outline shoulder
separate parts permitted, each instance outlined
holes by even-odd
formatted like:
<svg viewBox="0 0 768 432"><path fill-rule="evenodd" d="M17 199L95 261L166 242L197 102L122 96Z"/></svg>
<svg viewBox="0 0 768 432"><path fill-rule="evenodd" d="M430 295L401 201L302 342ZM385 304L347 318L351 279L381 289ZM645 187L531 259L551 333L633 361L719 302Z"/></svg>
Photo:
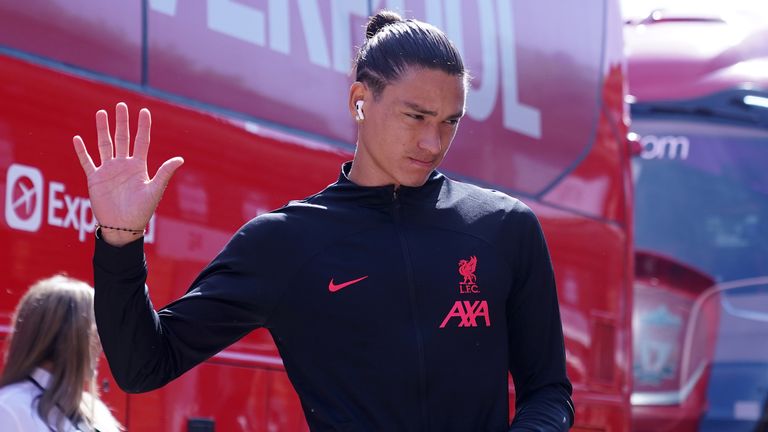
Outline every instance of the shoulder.
<svg viewBox="0 0 768 432"><path fill-rule="evenodd" d="M253 218L240 227L233 235L225 246L218 258L242 262L252 267L253 262L280 264L282 266L289 262L296 262L303 255L311 252L310 248L305 247L307 243L317 244L308 240L337 230L331 228L332 223L326 208L306 201L293 201L285 206Z"/></svg>
<svg viewBox="0 0 768 432"><path fill-rule="evenodd" d="M264 235L277 233L282 235L282 231L298 229L305 225L309 224L320 216L328 212L328 206L320 204L316 198L320 196L323 192L320 192L304 199L291 201L281 207L255 217L248 221L238 232L242 235Z"/></svg>
<svg viewBox="0 0 768 432"><path fill-rule="evenodd" d="M37 389L25 382L19 382L0 388L0 430L5 431L25 431L48 430L42 427L45 425L40 421L33 405Z"/></svg>
<svg viewBox="0 0 768 432"><path fill-rule="evenodd" d="M538 245L543 237L540 223L532 209L522 201L503 192L453 180L446 180L438 204L446 214L447 218L440 218L453 229L464 231L483 239L498 248L500 254L508 259L528 253L531 245Z"/></svg>
<svg viewBox="0 0 768 432"><path fill-rule="evenodd" d="M353 205L353 198L345 197L344 193L339 191L343 187L333 184L317 193L303 199L290 201L284 206L258 216L252 219L242 226L235 235L235 239L250 240L258 239L258 243L262 244L288 246L305 243L311 239L321 243L328 239L340 235L352 228L349 224L355 222L360 223L360 216L362 211L359 206Z"/></svg>
<svg viewBox="0 0 768 432"><path fill-rule="evenodd" d="M32 401L35 396L39 393L39 390L30 383L26 381L20 381L0 388L0 406L4 407L13 406L17 406Z"/></svg>
<svg viewBox="0 0 768 432"><path fill-rule="evenodd" d="M312 205L304 202L292 202L283 207L258 216L252 219L239 228L230 241L230 247L245 247L258 245L260 249L267 245L274 246L283 245L300 232L308 230L317 219L323 210L321 206Z"/></svg>
<svg viewBox="0 0 768 432"><path fill-rule="evenodd" d="M500 191L450 179L446 179L439 201L441 206L449 206L457 209L462 212L466 212L480 216L496 215L506 222L528 222L537 219L530 207L517 198Z"/></svg>

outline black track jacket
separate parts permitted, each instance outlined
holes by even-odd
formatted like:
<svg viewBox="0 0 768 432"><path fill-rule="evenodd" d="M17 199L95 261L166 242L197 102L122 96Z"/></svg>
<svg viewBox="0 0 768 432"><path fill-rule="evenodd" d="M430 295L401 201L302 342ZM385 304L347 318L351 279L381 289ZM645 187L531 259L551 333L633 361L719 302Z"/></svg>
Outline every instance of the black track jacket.
<svg viewBox="0 0 768 432"><path fill-rule="evenodd" d="M336 182L318 194L255 218L242 227L197 278L186 295L155 313L147 295L143 242L139 240L117 249L97 239L94 258L96 319L103 347L116 381L127 392L145 392L160 387L259 327L268 328L279 350L288 375L300 398L311 431L505 431L510 429L508 410L508 372L513 376L518 407L511 431L559 431L568 429L573 420L570 383L565 372L564 343L551 261L539 223L528 207L505 194L451 180L434 171L423 187L361 187L348 180L349 162Z"/></svg>

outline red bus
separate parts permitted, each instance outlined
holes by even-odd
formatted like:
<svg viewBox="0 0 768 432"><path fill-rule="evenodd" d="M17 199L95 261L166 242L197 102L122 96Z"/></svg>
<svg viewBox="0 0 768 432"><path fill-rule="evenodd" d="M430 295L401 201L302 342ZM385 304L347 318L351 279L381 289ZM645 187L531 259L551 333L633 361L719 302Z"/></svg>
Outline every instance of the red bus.
<svg viewBox="0 0 768 432"><path fill-rule="evenodd" d="M768 240L768 76L768 10L762 2L737 0L711 8L697 1L688 8L680 2L649 2L661 7L629 12L625 35L628 51L632 129L643 148L633 162L635 189L636 279L634 305L633 431L751 431L768 429L768 343Z"/></svg>
<svg viewBox="0 0 768 432"><path fill-rule="evenodd" d="M51 0L1 3L0 18L0 180L5 195L0 226L2 271L0 275L0 340L7 337L12 309L29 283L59 271L90 281L93 221L83 176L71 146L71 136L81 133L86 142L95 143L94 112L124 100L132 110L147 106L153 113L153 146L149 169L178 154L187 160L169 186L147 233L146 248L152 301L159 307L180 295L238 227L256 215L320 190L335 178L342 162L352 158L355 125L346 112L350 64L367 16L383 6L438 25L457 43L474 78L468 97L468 114L442 168L448 175L508 192L528 203L541 219L555 264L566 342L569 375L575 386L576 431L625 431L629 428L631 363L632 211L630 160L626 144L627 122L621 15L617 1L584 3L488 1L466 2L438 0L306 1ZM101 364L102 395L129 431L305 431L301 408L268 332L258 330L158 391L127 395L114 385L105 361Z"/></svg>

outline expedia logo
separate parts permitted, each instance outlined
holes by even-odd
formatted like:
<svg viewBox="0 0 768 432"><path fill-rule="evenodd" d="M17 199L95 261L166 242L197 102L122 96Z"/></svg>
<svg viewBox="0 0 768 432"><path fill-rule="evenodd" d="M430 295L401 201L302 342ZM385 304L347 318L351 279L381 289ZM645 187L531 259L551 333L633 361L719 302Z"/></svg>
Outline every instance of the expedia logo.
<svg viewBox="0 0 768 432"><path fill-rule="evenodd" d="M77 231L79 241L84 242L87 234L94 232L96 222L89 198L68 194L67 185L61 182L53 181L45 182L41 171L37 168L20 164L13 164L8 168L6 180L5 219L10 228L22 231L35 232L40 230L45 221L49 226L73 230ZM150 221L144 243L152 243L154 239L154 216Z"/></svg>
<svg viewBox="0 0 768 432"><path fill-rule="evenodd" d="M14 164L8 169L6 183L5 218L8 225L12 228L19 230L33 232L38 231L42 223L43 181L42 173L38 169L27 166Z"/></svg>

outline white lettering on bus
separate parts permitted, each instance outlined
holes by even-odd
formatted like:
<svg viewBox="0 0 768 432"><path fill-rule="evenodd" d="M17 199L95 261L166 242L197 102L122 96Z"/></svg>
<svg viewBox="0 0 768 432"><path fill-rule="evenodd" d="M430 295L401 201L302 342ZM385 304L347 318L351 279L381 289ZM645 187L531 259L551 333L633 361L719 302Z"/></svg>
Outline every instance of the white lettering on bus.
<svg viewBox="0 0 768 432"><path fill-rule="evenodd" d="M96 222L92 212L90 202L87 198L68 195L66 192L66 187L63 183L52 181L49 183L48 204L48 216L47 221L49 225L64 228L71 228L78 231L78 238L81 242L85 241L86 233L92 233ZM63 209L63 213L59 211Z"/></svg>
<svg viewBox="0 0 768 432"><path fill-rule="evenodd" d="M207 24L210 29L259 46L265 46L267 37L265 17L264 12L232 0L207 0ZM300 18L301 19L310 62L319 66L327 68L331 66L330 57L319 7L316 0L305 0L297 4ZM269 0L268 5L269 31L269 48L280 53L289 54L290 48L290 34L289 3L284 0ZM334 1L334 9L340 10L340 6L335 6L339 1ZM334 32L334 36L341 37L340 33ZM357 2L360 6L365 7L364 3ZM336 57L342 56L335 53Z"/></svg>
<svg viewBox="0 0 768 432"><path fill-rule="evenodd" d="M175 16L176 12L177 0L150 0L149 3L151 9L158 12L171 16Z"/></svg>
<svg viewBox="0 0 768 432"><path fill-rule="evenodd" d="M349 24L351 16L364 17L369 12L365 1L331 0L331 18L330 49L317 0L304 0L294 3L283 0L268 0L266 12L234 0L207 0L207 24L209 29L258 46L265 47L282 54L290 55L291 39L290 7L297 7L309 59L312 64L346 74L349 70L352 55L351 30ZM501 86L503 127L537 139L541 138L541 114L539 109L520 103L518 88L519 84L514 19L514 3L510 0L479 0L473 3L478 9L479 23L471 28L480 28L482 67L479 86L471 86L468 96L468 115L478 121L484 121L491 115L497 102L497 95ZM424 0L427 21L445 30L461 52L465 54L464 44L462 2L458 0ZM178 0L150 0L150 9L173 17L176 13ZM380 0L373 3L376 9L383 2L385 7L395 10L406 10L406 0Z"/></svg>
<svg viewBox="0 0 768 432"><path fill-rule="evenodd" d="M532 107L520 103L518 96L518 74L513 12L511 0L499 0L497 4L498 8L497 14L499 21L499 35L502 67L503 85L503 123L505 127L537 139L541 139L541 118L540 111Z"/></svg>
<svg viewBox="0 0 768 432"><path fill-rule="evenodd" d="M90 200L84 197L73 196L66 194L66 188L64 184L59 182L52 181L49 183L48 206L48 218L47 220L49 225L64 228L72 228L78 231L78 238L81 242L85 241L86 234L93 232L96 221L91 208ZM57 210L64 210L62 218L62 213Z"/></svg>
<svg viewBox="0 0 768 432"><path fill-rule="evenodd" d="M66 189L63 184L56 182L52 182L49 184L48 205L48 224L53 226L64 227L63 221L61 218L56 216L57 210L63 209L63 201L56 198L56 194L62 192Z"/></svg>
<svg viewBox="0 0 768 432"><path fill-rule="evenodd" d="M514 3L510 0L496 0L494 10L494 0L478 0L474 3L478 9L479 24L471 28L480 28L482 75L478 78L482 85L470 87L467 108L469 116L478 121L485 121L491 114L496 104L499 84L502 88L502 110L503 126L508 129L537 139L541 139L541 110L523 104L519 101L518 84L517 54L514 27ZM461 5L465 3L458 0L424 0L427 21L445 30L447 35L452 39L465 58L464 40ZM394 10L406 10L404 0L385 0L386 8ZM501 53L501 68L499 68L499 53ZM500 84L500 71L503 78Z"/></svg>
<svg viewBox="0 0 768 432"><path fill-rule="evenodd" d="M47 205L47 216L46 220L48 225L61 228L71 228L78 232L78 240L84 242L87 234L94 232L96 221L88 198L68 194L64 183L51 180L48 184ZM45 183L41 171L37 168L19 164L12 164L8 171L8 176L11 181L7 182L6 202L13 204L14 194L14 188L19 187L19 178L25 177L32 182L34 196L34 209L27 209L21 215L17 213L17 209L12 208L6 211L6 220L11 227L20 230L34 232L39 231L41 225L39 215L44 206L42 191ZM154 239L154 230L155 222L153 214L145 238L145 243L152 243ZM23 196L17 200L27 199L27 203L32 202L33 196Z"/></svg>
<svg viewBox="0 0 768 432"><path fill-rule="evenodd" d="M641 157L644 159L676 159L685 160L689 157L690 142L687 136L666 136L646 135L641 138L640 142L642 147Z"/></svg>
<svg viewBox="0 0 768 432"><path fill-rule="evenodd" d="M235 38L264 47L266 38L265 31L265 20L263 12L232 0L208 0L207 5L207 24L210 29Z"/></svg>
<svg viewBox="0 0 768 432"><path fill-rule="evenodd" d="M353 15L360 17L366 17L368 13L367 2L361 1L351 2L347 0L333 0L331 6L332 41L334 61L334 69L339 72L345 74L349 73L352 56L350 49L352 45L351 38L351 30L349 24L350 17Z"/></svg>

